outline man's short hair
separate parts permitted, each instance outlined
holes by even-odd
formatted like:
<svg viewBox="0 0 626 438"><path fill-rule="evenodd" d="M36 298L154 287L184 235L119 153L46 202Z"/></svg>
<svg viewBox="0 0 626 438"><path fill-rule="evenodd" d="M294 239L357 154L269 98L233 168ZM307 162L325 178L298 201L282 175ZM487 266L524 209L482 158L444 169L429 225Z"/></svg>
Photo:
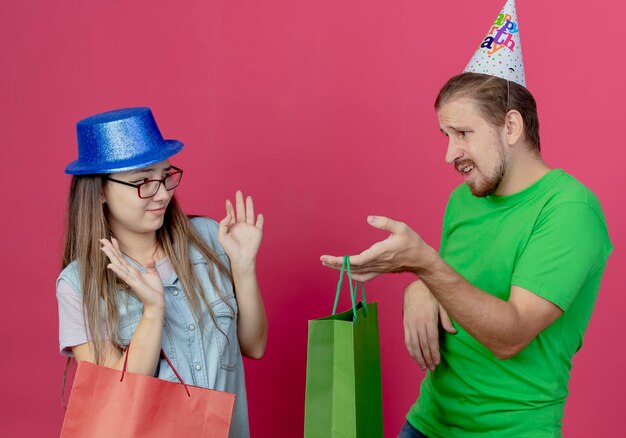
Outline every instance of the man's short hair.
<svg viewBox="0 0 626 438"><path fill-rule="evenodd" d="M506 115L510 110L516 110L521 114L524 125L524 135L536 151L540 151L539 124L537 114L536 101L530 92L524 87L514 82L497 77L483 74L467 72L452 77L441 89L435 103L435 107L437 111L447 102L453 99L464 97L470 98L475 102L476 106L482 117L494 126L503 127Z"/></svg>

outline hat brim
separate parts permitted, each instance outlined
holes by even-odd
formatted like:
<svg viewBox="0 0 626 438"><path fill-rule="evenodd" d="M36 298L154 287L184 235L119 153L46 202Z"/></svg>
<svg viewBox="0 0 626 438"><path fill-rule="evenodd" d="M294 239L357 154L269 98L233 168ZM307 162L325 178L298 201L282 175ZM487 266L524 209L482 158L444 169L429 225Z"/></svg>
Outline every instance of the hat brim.
<svg viewBox="0 0 626 438"><path fill-rule="evenodd" d="M112 162L84 163L79 160L71 162L65 169L65 174L76 175L89 175L118 173L137 169L158 163L174 155L184 148L184 144L176 140L163 140L163 146L159 148L158 152L152 151L146 154L135 156L126 160L119 160Z"/></svg>

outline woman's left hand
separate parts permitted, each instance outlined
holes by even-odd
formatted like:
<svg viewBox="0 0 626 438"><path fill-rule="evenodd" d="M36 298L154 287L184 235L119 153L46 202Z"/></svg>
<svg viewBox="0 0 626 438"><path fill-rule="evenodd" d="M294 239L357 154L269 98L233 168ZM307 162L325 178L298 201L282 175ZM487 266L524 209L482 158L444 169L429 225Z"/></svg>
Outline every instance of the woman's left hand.
<svg viewBox="0 0 626 438"><path fill-rule="evenodd" d="M230 200L226 199L226 217L219 223L218 240L224 249L230 260L233 267L253 267L256 261L256 257L262 238L262 231L264 219L262 214L258 215L255 221L254 207L252 197L248 196L245 200L241 191L237 191L235 199L236 211Z"/></svg>

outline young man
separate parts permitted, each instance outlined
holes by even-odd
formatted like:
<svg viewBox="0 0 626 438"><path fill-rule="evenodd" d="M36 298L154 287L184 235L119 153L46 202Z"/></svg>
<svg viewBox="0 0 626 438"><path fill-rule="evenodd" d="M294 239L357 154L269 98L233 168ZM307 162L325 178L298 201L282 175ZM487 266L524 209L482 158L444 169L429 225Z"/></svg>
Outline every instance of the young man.
<svg viewBox="0 0 626 438"><path fill-rule="evenodd" d="M374 227L391 232L391 236L350 259L355 279L365 281L382 273L406 271L415 273L420 278L405 289L405 331L408 349L421 366L430 370L421 386L420 397L409 412L400 437L532 436L559 437L572 357L579 348L595 302L607 258L612 249L600 204L591 191L561 169L551 170L541 159L535 100L523 83L523 70L516 69L516 82L498 77L496 73L475 73L471 60L468 71L449 80L440 92L435 105L441 132L449 138L446 159L466 181L452 193L445 213L441 246L439 254L406 225L384 217L368 217L368 222ZM517 31L514 7L509 0L498 20L504 29ZM324 266L341 267L342 258L322 255ZM447 332L439 339L438 318ZM517 40L518 56L514 61L521 65L521 51ZM506 42L506 32L496 40Z"/></svg>

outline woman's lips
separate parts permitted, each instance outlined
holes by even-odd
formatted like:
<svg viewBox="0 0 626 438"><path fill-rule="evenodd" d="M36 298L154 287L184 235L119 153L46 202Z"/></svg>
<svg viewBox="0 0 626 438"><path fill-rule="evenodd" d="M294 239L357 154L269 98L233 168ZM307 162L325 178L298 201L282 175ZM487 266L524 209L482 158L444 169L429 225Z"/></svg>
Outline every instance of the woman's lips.
<svg viewBox="0 0 626 438"><path fill-rule="evenodd" d="M167 207L162 207L160 208L147 210L150 212L157 215L161 215L165 214L166 208Z"/></svg>

